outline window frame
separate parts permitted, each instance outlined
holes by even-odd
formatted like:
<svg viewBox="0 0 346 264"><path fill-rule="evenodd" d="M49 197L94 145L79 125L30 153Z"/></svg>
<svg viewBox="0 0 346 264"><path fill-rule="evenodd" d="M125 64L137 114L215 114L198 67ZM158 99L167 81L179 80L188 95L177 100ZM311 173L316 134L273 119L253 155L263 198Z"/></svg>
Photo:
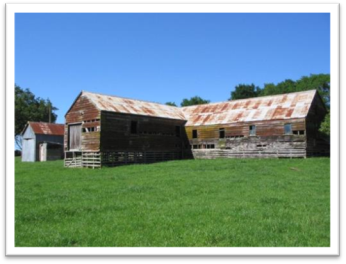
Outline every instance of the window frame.
<svg viewBox="0 0 346 264"><path fill-rule="evenodd" d="M287 135L293 135L292 123L291 125L291 123L288 123L284 124L284 134ZM288 124L290 128L290 132L286 132L286 126L288 126Z"/></svg>
<svg viewBox="0 0 346 264"><path fill-rule="evenodd" d="M131 119L130 128L130 134L138 134L138 121L132 120Z"/></svg>
<svg viewBox="0 0 346 264"><path fill-rule="evenodd" d="M249 128L249 136L256 136L256 125L250 125ZM253 127L255 129L250 129Z"/></svg>
<svg viewBox="0 0 346 264"><path fill-rule="evenodd" d="M198 134L197 129L193 130L192 131L192 137L193 139L198 138Z"/></svg>
<svg viewBox="0 0 346 264"><path fill-rule="evenodd" d="M223 139L226 138L225 128L219 128L219 139ZM224 136L221 136L222 135Z"/></svg>
<svg viewBox="0 0 346 264"><path fill-rule="evenodd" d="M175 136L179 138L181 137L181 126L175 126Z"/></svg>

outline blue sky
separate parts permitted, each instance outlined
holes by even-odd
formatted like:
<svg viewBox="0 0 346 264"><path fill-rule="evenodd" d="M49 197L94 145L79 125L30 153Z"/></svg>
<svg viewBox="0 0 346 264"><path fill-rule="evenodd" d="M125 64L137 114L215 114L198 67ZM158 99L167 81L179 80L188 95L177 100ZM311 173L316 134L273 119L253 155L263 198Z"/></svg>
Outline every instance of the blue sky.
<svg viewBox="0 0 346 264"><path fill-rule="evenodd" d="M253 83L262 87L264 83L277 83L286 79L296 80L305 75L324 73L330 73L330 14L265 14L230 14L56 14L20 13L15 16L15 83L23 88L29 88L37 96L50 100L58 109L58 123L64 123L64 115L81 90L164 103L171 100L179 105L183 98L188 98L197 95L215 102L227 100L235 86L242 83L249 84Z"/></svg>

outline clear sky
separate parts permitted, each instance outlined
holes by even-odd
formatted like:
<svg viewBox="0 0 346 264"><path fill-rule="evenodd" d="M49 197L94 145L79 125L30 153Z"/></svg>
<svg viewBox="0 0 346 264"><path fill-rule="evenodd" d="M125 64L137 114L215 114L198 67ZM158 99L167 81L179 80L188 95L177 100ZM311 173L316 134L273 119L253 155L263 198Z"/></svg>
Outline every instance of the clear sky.
<svg viewBox="0 0 346 264"><path fill-rule="evenodd" d="M22 13L15 16L15 83L23 88L29 88L35 95L45 99L49 98L58 109L58 123L64 123L64 115L82 89L83 90L162 103L172 101L179 105L183 98L188 98L197 95L215 102L227 100L237 84L254 84L262 87L264 83L277 83L287 79L296 80L305 75L324 73L330 73L330 14L265 14L105 14L28 14Z"/></svg>

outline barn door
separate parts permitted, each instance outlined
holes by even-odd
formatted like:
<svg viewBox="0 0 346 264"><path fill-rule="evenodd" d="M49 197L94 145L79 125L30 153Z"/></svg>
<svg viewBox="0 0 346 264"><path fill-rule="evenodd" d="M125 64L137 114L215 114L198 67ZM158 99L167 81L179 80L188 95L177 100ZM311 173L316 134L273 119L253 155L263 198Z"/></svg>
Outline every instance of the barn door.
<svg viewBox="0 0 346 264"><path fill-rule="evenodd" d="M82 125L80 124L72 124L74 125L69 125L69 149L72 150L80 150L81 148L81 133Z"/></svg>

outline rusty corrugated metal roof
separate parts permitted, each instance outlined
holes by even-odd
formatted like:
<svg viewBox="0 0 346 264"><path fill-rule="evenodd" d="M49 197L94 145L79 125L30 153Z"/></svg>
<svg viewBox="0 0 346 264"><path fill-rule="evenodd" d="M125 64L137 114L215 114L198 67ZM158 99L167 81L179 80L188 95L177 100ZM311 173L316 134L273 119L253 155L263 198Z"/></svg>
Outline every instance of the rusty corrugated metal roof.
<svg viewBox="0 0 346 264"><path fill-rule="evenodd" d="M58 135L63 136L64 134L64 126L63 124L59 124L40 122L30 122L29 120L28 124L32 129L35 134L54 135Z"/></svg>
<svg viewBox="0 0 346 264"><path fill-rule="evenodd" d="M219 124L223 124L241 122L249 122L254 121L282 119L303 118L307 116L311 104L317 90L311 90L309 91L299 92L286 94L244 99L225 102L191 106L181 108L185 116L188 121L185 126L193 126Z"/></svg>
<svg viewBox="0 0 346 264"><path fill-rule="evenodd" d="M313 99L316 93L316 89L308 91L261 97L237 100L184 107L180 108L157 103L131 99L82 91L81 96L87 97L98 109L107 111L159 117L183 120L187 120L186 126L193 126L234 123L239 122L245 122L283 119L302 118L306 117Z"/></svg>
<svg viewBox="0 0 346 264"><path fill-rule="evenodd" d="M180 108L172 106L165 105L157 103L124 98L115 96L104 95L100 94L83 91L81 95L86 97L100 110L116 112L150 116L167 118L174 119L185 120L184 114Z"/></svg>

